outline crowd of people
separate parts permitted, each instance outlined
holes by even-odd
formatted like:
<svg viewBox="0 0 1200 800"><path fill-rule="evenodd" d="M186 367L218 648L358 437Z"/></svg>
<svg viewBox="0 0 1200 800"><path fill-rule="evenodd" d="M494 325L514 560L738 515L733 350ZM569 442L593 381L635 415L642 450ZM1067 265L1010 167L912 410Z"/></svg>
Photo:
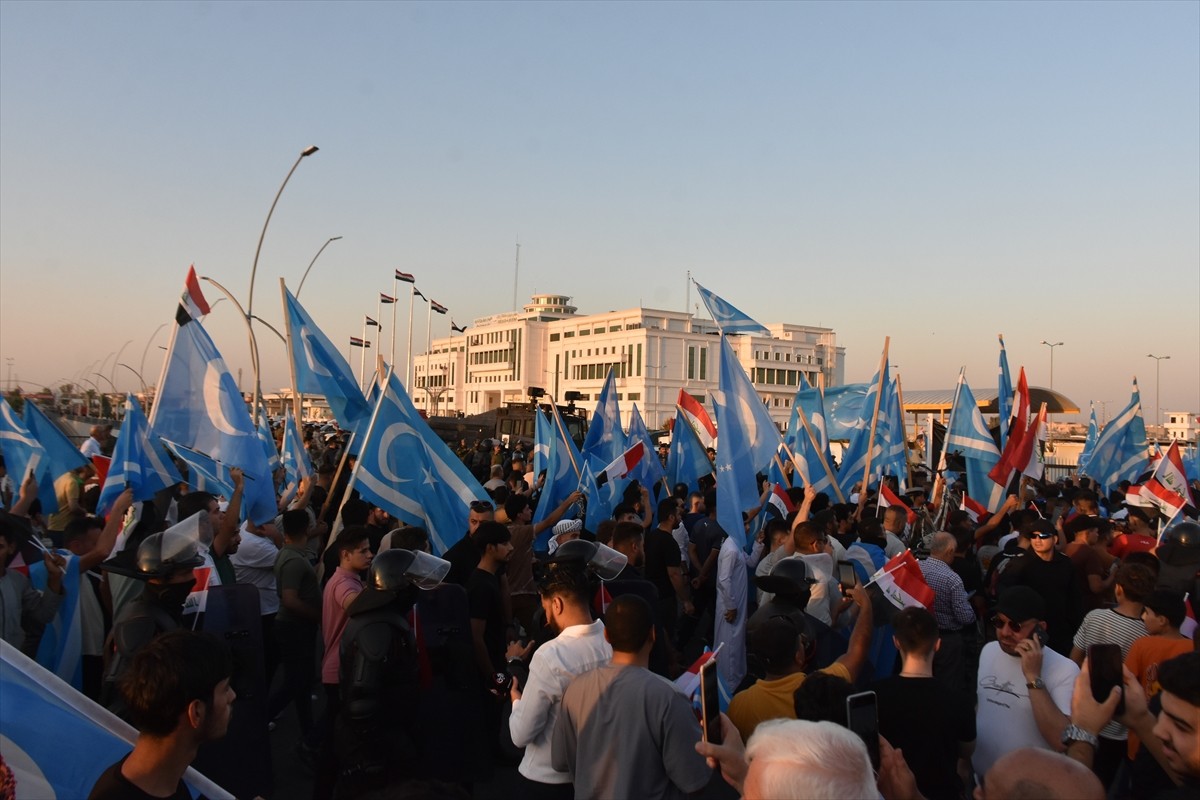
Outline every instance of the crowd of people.
<svg viewBox="0 0 1200 800"><path fill-rule="evenodd" d="M520 796L534 798L666 798L735 791L746 798L1184 798L1200 793L1200 665L1193 614L1200 563L1200 525L1174 523L1159 540L1154 510L1126 505L1121 488L1102 498L1085 482L1022 483L995 514L978 520L962 509L963 484L908 476L907 504L882 508L873 490L856 491L842 504L808 486L786 489L793 511L744 509L746 549L718 524L712 476L697 487L629 486L609 521L585 529L576 492L534 523L541 481L521 445L461 442L458 453L491 498L470 504L462 538L438 557L424 529L396 524L386 510L347 495L343 435L310 427L306 438L316 471L264 526L240 521L244 478L234 469L228 498L177 486L142 504L123 493L104 519L94 516L97 489L87 468L62 476L58 509L40 509L32 480L12 489L0 529L0 636L30 653L61 599L64 561L49 547L37 549L51 579L41 593L6 564L34 538L71 551L80 561L85 694L129 719L140 732L132 752L96 776L91 798L187 797L183 770L193 764L239 796L271 795L271 775L262 775L262 743L292 708L313 798L463 797L516 764ZM905 551L913 552L934 601L897 610L868 592L872 576ZM713 653L727 705L717 737L703 738L690 668ZM1095 696L1089 655L1105 644L1118 646L1125 676L1109 694ZM876 710L876 733L851 728L847 700L868 691ZM101 427L83 447L111 449Z"/></svg>

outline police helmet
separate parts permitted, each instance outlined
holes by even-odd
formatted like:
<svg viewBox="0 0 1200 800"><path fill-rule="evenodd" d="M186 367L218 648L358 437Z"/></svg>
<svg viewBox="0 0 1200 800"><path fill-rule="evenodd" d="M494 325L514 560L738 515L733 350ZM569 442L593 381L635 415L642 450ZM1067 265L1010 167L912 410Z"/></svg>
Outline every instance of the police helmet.
<svg viewBox="0 0 1200 800"><path fill-rule="evenodd" d="M368 584L371 588L382 591L397 591L412 585L424 589L432 589L441 583L450 568L450 562L423 552L392 548L379 553L373 560L369 571Z"/></svg>
<svg viewBox="0 0 1200 800"><path fill-rule="evenodd" d="M147 579L165 578L178 571L193 569L204 564L204 559L200 552L197 540L185 533L169 530L148 536L138 547L136 557L136 570L140 577Z"/></svg>
<svg viewBox="0 0 1200 800"><path fill-rule="evenodd" d="M552 569L556 566L576 566L585 567L593 572L602 580L611 580L617 577L626 565L628 559L625 555L601 543L578 539L563 542L556 550L553 556L544 563Z"/></svg>

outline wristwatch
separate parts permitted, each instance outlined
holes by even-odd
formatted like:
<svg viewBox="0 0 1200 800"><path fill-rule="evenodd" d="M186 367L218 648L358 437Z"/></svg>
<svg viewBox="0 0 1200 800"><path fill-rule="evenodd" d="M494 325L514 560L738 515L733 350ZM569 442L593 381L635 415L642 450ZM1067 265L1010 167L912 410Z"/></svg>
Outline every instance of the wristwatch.
<svg viewBox="0 0 1200 800"><path fill-rule="evenodd" d="M1046 684L1040 677L1025 684L1027 689L1039 689L1043 690L1046 689Z"/></svg>
<svg viewBox="0 0 1200 800"><path fill-rule="evenodd" d="M1088 744L1094 748L1098 748L1098 737L1073 723L1067 726L1064 730L1061 737L1061 742L1064 748L1068 746L1073 742L1082 742Z"/></svg>

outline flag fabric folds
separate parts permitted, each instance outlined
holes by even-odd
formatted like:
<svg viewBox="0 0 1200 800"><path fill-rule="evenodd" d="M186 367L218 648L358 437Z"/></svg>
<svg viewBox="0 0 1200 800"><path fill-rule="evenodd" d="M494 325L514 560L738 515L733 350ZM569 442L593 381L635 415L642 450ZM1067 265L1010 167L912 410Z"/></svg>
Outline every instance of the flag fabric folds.
<svg viewBox="0 0 1200 800"><path fill-rule="evenodd" d="M1020 473L1027 463L1028 455L1026 448L1031 444L1027 439L1027 434L1030 430L1028 423L1029 401L1028 387L1024 370L1022 366L1019 376L1015 398L1016 406L1008 423L1006 444L1002 448L1000 458L995 467L989 472L989 477L1002 487L1006 488L1016 473Z"/></svg>
<svg viewBox="0 0 1200 800"><path fill-rule="evenodd" d="M535 435L531 465L535 478L546 468L551 445L556 435L553 423L544 412L535 413Z"/></svg>
<svg viewBox="0 0 1200 800"><path fill-rule="evenodd" d="M98 513L105 513L125 488L132 488L134 502L151 500L157 492L181 482L181 477L165 448L143 414L139 404L132 395L127 395L124 419L109 469L97 506Z"/></svg>
<svg viewBox="0 0 1200 800"><path fill-rule="evenodd" d="M195 273L194 264L189 269L185 281L185 288L181 298L181 304L189 319L197 319L210 313L211 309L204 296Z"/></svg>
<svg viewBox="0 0 1200 800"><path fill-rule="evenodd" d="M380 292L380 304L391 304L396 302L396 298ZM375 324L378 325L378 323Z"/></svg>
<svg viewBox="0 0 1200 800"><path fill-rule="evenodd" d="M488 495L463 463L421 418L397 377L392 374L380 399L369 434L365 439L352 477L353 483L365 499L381 507L403 522L424 528L429 534L434 553L439 556L466 534L469 505L472 501L489 501Z"/></svg>
<svg viewBox="0 0 1200 800"><path fill-rule="evenodd" d="M199 491L205 491L217 496L231 497L234 490L234 486L229 472L229 468L204 454L173 442L164 439L165 444L175 456L187 466L187 474L185 481L188 486Z"/></svg>
<svg viewBox="0 0 1200 800"><path fill-rule="evenodd" d="M599 529L599 525L612 516L612 506L607 495L597 486L595 477L590 463L584 461L576 489L584 494L586 502L584 525L586 529L594 533Z"/></svg>
<svg viewBox="0 0 1200 800"><path fill-rule="evenodd" d="M1004 341L1002 333L999 337L1000 348L998 370L998 413L1000 425L1000 447L1002 451L1007 442L1013 402L1013 390Z"/></svg>
<svg viewBox="0 0 1200 800"><path fill-rule="evenodd" d="M448 313L448 308L438 302L431 299L429 302L430 303L430 307L435 313L444 314Z"/></svg>
<svg viewBox="0 0 1200 800"><path fill-rule="evenodd" d="M290 409L285 412L285 421L283 443L280 459L285 471L286 481L290 491L294 491L300 481L311 476L313 472L313 467L309 455Z"/></svg>
<svg viewBox="0 0 1200 800"><path fill-rule="evenodd" d="M681 389L677 402L677 406L682 412L685 419L704 448L714 447L717 436L716 427L702 404L691 394Z"/></svg>
<svg viewBox="0 0 1200 800"><path fill-rule="evenodd" d="M1047 404L1042 403L1038 414L1025 433L1024 440L1016 465L1022 475L1027 476L1037 481L1041 481L1043 477L1045 464L1042 443L1046 441L1047 435Z"/></svg>
<svg viewBox="0 0 1200 800"><path fill-rule="evenodd" d="M867 588L872 597L873 610L876 614L873 621L877 627L887 624L897 611L917 606L932 610L934 599L934 592L928 585L917 561L909 549L885 562L872 576Z"/></svg>
<svg viewBox="0 0 1200 800"><path fill-rule="evenodd" d="M257 431L258 438L262 444L269 471L273 473L281 467L281 461L267 415L265 413L260 416Z"/></svg>
<svg viewBox="0 0 1200 800"><path fill-rule="evenodd" d="M219 352L202 326L186 316L181 305L177 318L179 322L169 348L164 372L153 408L149 426L161 437L205 454L227 466L241 468L247 477L243 506L245 516L257 525L268 522L276 516L277 508L264 449L245 402Z"/></svg>
<svg viewBox="0 0 1200 800"><path fill-rule="evenodd" d="M343 429L354 431L370 417L370 408L346 359L332 343L288 290L284 289L284 308L290 342L289 352L296 377L297 392L307 394L318 394L324 396L334 417Z"/></svg>
<svg viewBox="0 0 1200 800"><path fill-rule="evenodd" d="M880 509L892 508L893 507L900 509L905 512L907 524L913 524L917 521L917 516L910 506L906 503L885 483L881 485L878 496L878 505Z"/></svg>
<svg viewBox="0 0 1200 800"><path fill-rule="evenodd" d="M964 511L969 517L972 523L979 523L990 515L988 510L979 503L970 497L967 493L963 493L960 505L960 510Z"/></svg>
<svg viewBox="0 0 1200 800"><path fill-rule="evenodd" d="M698 490L700 478L713 473L714 467L708 457L704 446L687 420L685 412L682 407L677 406L667 464L667 474L672 486L683 482L688 486L689 492Z"/></svg>
<svg viewBox="0 0 1200 800"><path fill-rule="evenodd" d="M19 416L4 399L0 397L0 450L3 454L7 470L12 479L14 486L19 487L32 470L36 477L42 475L45 469L46 450L27 428ZM50 508L57 509L57 500Z"/></svg>
<svg viewBox="0 0 1200 800"><path fill-rule="evenodd" d="M630 477L637 480L641 485L647 488L653 498L658 490L662 490L666 475L664 467L654 450L653 443L637 405L634 403L627 439L628 445L640 440L643 444L645 456L631 472Z"/></svg>
<svg viewBox="0 0 1200 800"><path fill-rule="evenodd" d="M851 439L852 435L862 424L864 402L873 384L860 383L825 388L822 395L824 409L827 441ZM868 412L866 422L869 426L870 416Z"/></svg>
<svg viewBox="0 0 1200 800"><path fill-rule="evenodd" d="M615 383L615 372L610 368L583 445L582 454L592 464L594 473L602 470L626 449L626 439L621 424L620 412Z"/></svg>
<svg viewBox="0 0 1200 800"><path fill-rule="evenodd" d="M826 466L832 472L833 462L827 439L823 398L819 389L810 387L805 380L793 399L792 410L785 441L795 459L796 468L805 485L811 485L818 492L831 488L832 484ZM808 426L803 425L807 420Z"/></svg>
<svg viewBox="0 0 1200 800"><path fill-rule="evenodd" d="M721 528L744 549L747 544L741 514L758 506L759 499L756 475L761 470L765 470L782 444L780 433L733 351L725 336L721 340L721 352L719 370L719 390L713 395L721 446L717 449L715 465L717 474L717 520Z"/></svg>
<svg viewBox="0 0 1200 800"><path fill-rule="evenodd" d="M837 477L840 489L849 498L855 483L862 480L870 457L870 470L864 492L882 476L889 473L896 477L902 489L906 483L907 469L904 423L899 406L897 385L890 377L890 364L884 359L882 376L877 372L870 384L861 407L862 415L845 450ZM876 402L876 394L881 391L879 412L872 438L872 423Z"/></svg>
<svg viewBox="0 0 1200 800"><path fill-rule="evenodd" d="M946 435L944 446L944 454L959 453L964 457L968 492L991 511L996 511L1003 499L1003 487L998 485L989 478L988 474L1000 459L999 449L985 424L974 396L965 377L965 371L960 371L959 384Z"/></svg>
<svg viewBox="0 0 1200 800"><path fill-rule="evenodd" d="M572 493L581 487L581 471L584 467L584 461L562 422L556 407L551 405L551 418L547 421L547 428L543 435L547 436L546 478L533 519L534 524L540 523ZM536 544L540 550L552 533L552 529L547 529Z"/></svg>
<svg viewBox="0 0 1200 800"><path fill-rule="evenodd" d="M43 629L36 657L38 663L78 690L82 691L82 621L79 599L80 585L79 558L66 550L58 550L66 562L62 580L63 596L55 616ZM40 592L48 589L48 576L45 562L39 561L29 565L29 577L31 585Z"/></svg>
<svg viewBox="0 0 1200 800"><path fill-rule="evenodd" d="M38 478L39 498L46 513L50 513L57 509L58 505L54 482L65 473L87 465L89 461L69 439L45 415L34 402L27 399L23 409L24 424L32 437L36 439L45 451L45 458Z"/></svg>
<svg viewBox="0 0 1200 800"><path fill-rule="evenodd" d="M395 272L395 280L412 284L415 283L415 277L411 274L403 272L397 269Z"/></svg>
<svg viewBox="0 0 1200 800"><path fill-rule="evenodd" d="M1099 436L1099 430L1094 403L1090 407L1090 417L1084 444L1077 460L1077 469L1081 471L1085 470L1088 463L1091 459L1092 454Z"/></svg>
<svg viewBox="0 0 1200 800"><path fill-rule="evenodd" d="M779 483L774 483L771 492L768 494L765 509L768 513L781 519L786 519L788 515L796 511L796 506L791 500L783 486Z"/></svg>
<svg viewBox="0 0 1200 800"><path fill-rule="evenodd" d="M738 334L757 334L769 337L771 331L723 299L709 291L697 282L693 281L707 310L723 335Z"/></svg>
<svg viewBox="0 0 1200 800"><path fill-rule="evenodd" d="M1146 467L1147 461L1146 432L1140 404L1140 394L1135 377L1130 403L1105 426L1098 439L1085 468L1079 469L1079 474L1092 478L1106 491L1125 480L1135 481Z"/></svg>
<svg viewBox="0 0 1200 800"><path fill-rule="evenodd" d="M622 455L606 466L604 470L596 476L596 485L601 488L611 481L616 481L628 477L640 464L644 459L646 452L646 445L639 440L626 450Z"/></svg>

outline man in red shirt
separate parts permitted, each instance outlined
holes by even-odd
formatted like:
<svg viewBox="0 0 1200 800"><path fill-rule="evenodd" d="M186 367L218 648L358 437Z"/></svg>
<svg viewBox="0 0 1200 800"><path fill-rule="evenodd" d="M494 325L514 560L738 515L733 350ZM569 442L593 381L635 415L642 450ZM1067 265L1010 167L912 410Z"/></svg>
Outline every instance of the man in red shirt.
<svg viewBox="0 0 1200 800"><path fill-rule="evenodd" d="M1150 527L1150 519L1149 514L1145 509L1134 506L1127 506L1126 531L1115 536L1109 548L1109 552L1114 556L1124 560L1128 554L1135 552L1151 552L1156 545L1156 538Z"/></svg>

